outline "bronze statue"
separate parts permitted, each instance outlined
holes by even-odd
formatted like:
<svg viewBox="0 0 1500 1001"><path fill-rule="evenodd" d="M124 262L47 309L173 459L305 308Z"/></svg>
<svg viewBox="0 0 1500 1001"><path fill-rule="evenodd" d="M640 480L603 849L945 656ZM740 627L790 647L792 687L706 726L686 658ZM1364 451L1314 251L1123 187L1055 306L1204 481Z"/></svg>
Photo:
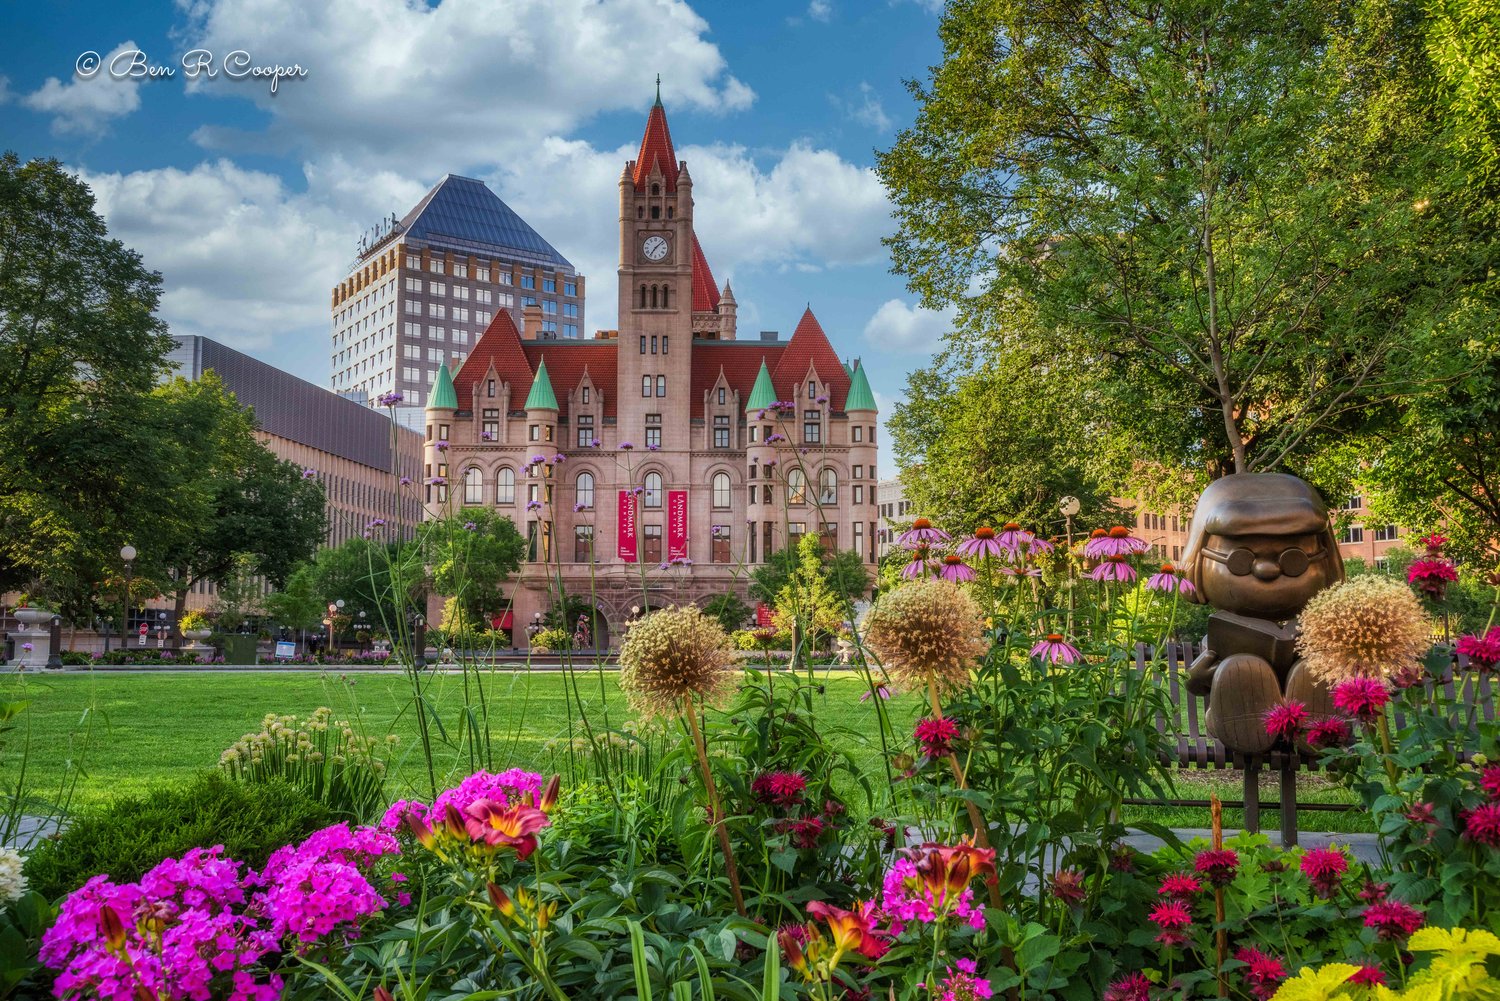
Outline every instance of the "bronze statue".
<svg viewBox="0 0 1500 1001"><path fill-rule="evenodd" d="M1313 678L1296 655L1297 616L1314 594L1343 580L1343 563L1323 500L1308 483L1287 474L1233 474L1212 482L1201 494L1191 525L1184 563L1194 589L1190 600L1213 605L1203 653L1190 665L1188 691L1209 698L1208 731L1227 747L1247 753L1264 753L1275 743L1263 724L1266 712L1287 701L1302 702L1314 716L1333 713L1328 686Z"/></svg>

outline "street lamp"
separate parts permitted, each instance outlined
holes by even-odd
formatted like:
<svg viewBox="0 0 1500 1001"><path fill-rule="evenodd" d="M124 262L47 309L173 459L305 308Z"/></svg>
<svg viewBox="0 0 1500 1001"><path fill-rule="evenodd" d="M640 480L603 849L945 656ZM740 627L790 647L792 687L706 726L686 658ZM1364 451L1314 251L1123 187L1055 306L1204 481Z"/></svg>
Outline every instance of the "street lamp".
<svg viewBox="0 0 1500 1001"><path fill-rule="evenodd" d="M137 555L137 550L131 545L127 543L120 549L119 554L124 564L124 592L122 598L122 612L121 645L122 649L128 648L128 640L127 636L129 629L128 614L133 563Z"/></svg>

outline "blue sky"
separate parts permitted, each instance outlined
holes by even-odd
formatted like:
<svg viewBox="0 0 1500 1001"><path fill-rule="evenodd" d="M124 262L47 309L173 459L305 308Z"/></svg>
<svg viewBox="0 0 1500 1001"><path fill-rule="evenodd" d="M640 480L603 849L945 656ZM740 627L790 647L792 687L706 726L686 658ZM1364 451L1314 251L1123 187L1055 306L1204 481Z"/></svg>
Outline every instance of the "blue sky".
<svg viewBox="0 0 1500 1001"><path fill-rule="evenodd" d="M944 316L917 309L879 242L892 228L887 197L869 168L915 111L903 83L940 59L935 0L797 0L788 4L654 0L317 0L196 0L159 4L68 0L46 4L7 4L0 16L0 142L23 157L56 156L91 182L112 230L164 276L162 314L177 332L209 335L326 386L328 379L328 293L349 261L360 232L391 212L402 214L446 171L482 178L592 280L587 327L613 327L617 237L615 185L625 158L634 155L659 72L674 142L693 173L699 238L718 280L734 282L743 329L790 331L809 302L842 356L862 356L884 411L901 395L907 370L925 363L948 325ZM229 79L226 65L237 50L250 67L301 66L306 76L279 80L274 96L266 77ZM175 68L173 77L115 79L137 49L148 66ZM218 75L188 79L180 61L198 49ZM85 77L75 69L84 53L99 53L104 67Z"/></svg>

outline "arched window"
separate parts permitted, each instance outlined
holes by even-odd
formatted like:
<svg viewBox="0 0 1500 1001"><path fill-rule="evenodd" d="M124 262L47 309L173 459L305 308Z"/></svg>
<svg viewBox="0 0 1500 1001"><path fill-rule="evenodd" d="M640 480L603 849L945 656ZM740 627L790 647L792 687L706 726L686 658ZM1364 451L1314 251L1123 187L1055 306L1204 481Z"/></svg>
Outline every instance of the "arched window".
<svg viewBox="0 0 1500 1001"><path fill-rule="evenodd" d="M660 206L652 205L651 210L651 219L659 219L661 210Z"/></svg>
<svg viewBox="0 0 1500 1001"><path fill-rule="evenodd" d="M787 490L787 500L789 504L805 504L807 500L807 487L805 474L799 469L793 469L788 472L786 480Z"/></svg>
<svg viewBox="0 0 1500 1001"><path fill-rule="evenodd" d="M578 476L576 482L576 504L583 509L592 509L594 505L594 478L590 472L581 472Z"/></svg>
<svg viewBox="0 0 1500 1001"><path fill-rule="evenodd" d="M670 286L664 285L662 289L662 299L661 304L662 308L669 308L669 298Z"/></svg>
<svg viewBox="0 0 1500 1001"><path fill-rule="evenodd" d="M727 473L719 472L712 477L712 506L717 509L728 509L731 505L731 478Z"/></svg>
<svg viewBox="0 0 1500 1001"><path fill-rule="evenodd" d="M658 285L651 285L651 291L650 304L652 308L657 308L658 304Z"/></svg>
<svg viewBox="0 0 1500 1001"><path fill-rule="evenodd" d="M470 505L482 503L482 475L480 469L470 466L463 474L463 504Z"/></svg>
<svg viewBox="0 0 1500 1001"><path fill-rule="evenodd" d="M834 504L837 500L837 475L835 470L831 468L825 468L819 474L819 504Z"/></svg>
<svg viewBox="0 0 1500 1001"><path fill-rule="evenodd" d="M647 288L645 284L640 285L640 308L644 309L647 305ZM644 344L644 338L642 340Z"/></svg>
<svg viewBox="0 0 1500 1001"><path fill-rule="evenodd" d="M660 195L660 188L658 184L653 183L651 187L651 195L656 196Z"/></svg>
<svg viewBox="0 0 1500 1001"><path fill-rule="evenodd" d="M638 211L638 219L644 217L644 206L638 206L637 213Z"/></svg>
<svg viewBox="0 0 1500 1001"><path fill-rule="evenodd" d="M659 473L651 472L644 477L644 507L649 508L660 508L662 504L662 478Z"/></svg>
<svg viewBox="0 0 1500 1001"><path fill-rule="evenodd" d="M510 467L502 466L497 470L496 487L496 505L510 505L515 503L515 473Z"/></svg>

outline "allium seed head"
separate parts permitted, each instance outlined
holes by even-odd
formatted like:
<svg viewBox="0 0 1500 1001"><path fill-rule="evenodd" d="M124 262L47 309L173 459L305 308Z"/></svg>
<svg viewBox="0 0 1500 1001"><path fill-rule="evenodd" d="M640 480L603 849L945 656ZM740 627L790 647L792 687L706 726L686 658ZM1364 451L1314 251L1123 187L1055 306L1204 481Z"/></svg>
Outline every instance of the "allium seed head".
<svg viewBox="0 0 1500 1001"><path fill-rule="evenodd" d="M1322 592L1310 600L1300 618L1299 648L1314 676L1333 684L1354 677L1385 678L1402 670L1424 654L1431 644L1430 624L1415 593L1401 583L1379 575L1359 576Z"/></svg>
<svg viewBox="0 0 1500 1001"><path fill-rule="evenodd" d="M712 702L724 694L731 685L732 647L717 619L703 615L695 606L664 608L630 624L619 654L620 684L638 713L648 717L676 714L684 700L699 698Z"/></svg>
<svg viewBox="0 0 1500 1001"><path fill-rule="evenodd" d="M978 605L955 584L947 580L933 579L908 583L882 595L865 618L866 641L901 689L923 690L931 679L941 693L968 687L972 664L985 651L983 619Z"/></svg>

